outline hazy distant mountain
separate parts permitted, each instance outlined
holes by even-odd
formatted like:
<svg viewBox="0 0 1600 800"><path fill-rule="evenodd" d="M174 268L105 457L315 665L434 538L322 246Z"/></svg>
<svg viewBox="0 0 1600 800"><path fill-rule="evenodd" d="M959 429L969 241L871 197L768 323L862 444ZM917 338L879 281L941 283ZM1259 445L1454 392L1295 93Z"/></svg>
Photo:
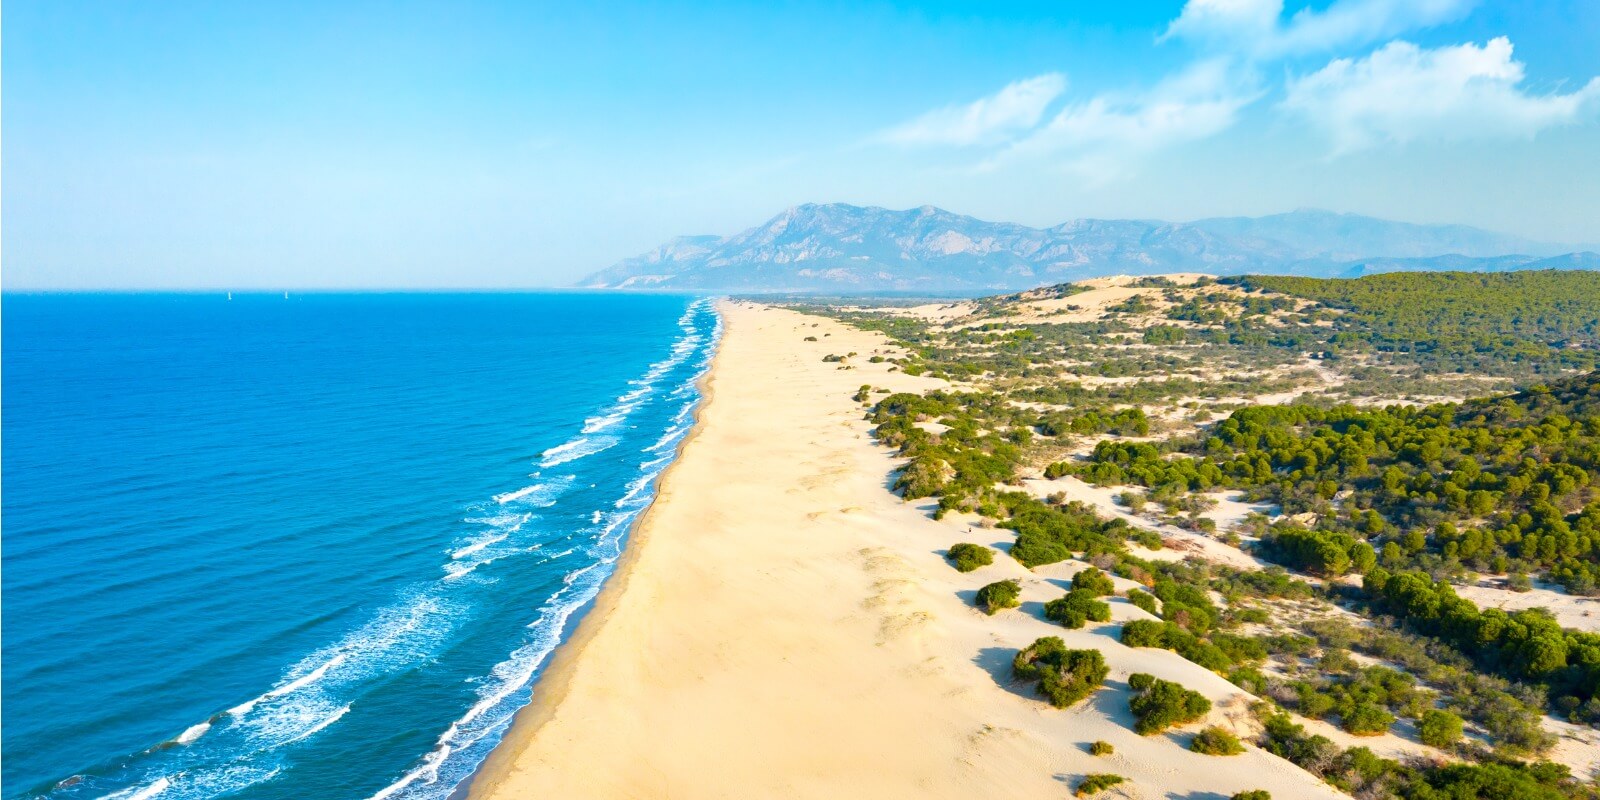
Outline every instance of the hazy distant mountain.
<svg viewBox="0 0 1600 800"><path fill-rule="evenodd" d="M627 259L582 281L586 287L749 292L812 291L839 292L893 291L928 292L1013 290L1104 275L1200 271L1221 274L1264 272L1334 276L1357 271L1530 268L1538 259L1571 249L1461 226L1425 226L1322 211L1301 211L1259 218L1217 218L1185 224L1150 220L1075 220L1048 228L989 222L928 206L902 211L838 204L808 204L788 209L765 224L728 237L694 236L677 238L643 255ZM1574 254L1575 263L1593 263L1593 254Z"/></svg>
<svg viewBox="0 0 1600 800"><path fill-rule="evenodd" d="M1574 249L1497 233L1462 225L1421 225L1319 210L1298 210L1293 212L1256 218L1236 217L1203 219L1190 224L1220 236L1269 239L1299 250L1308 258L1317 257L1343 261L1380 257L1397 258L1423 258L1447 255L1457 255L1479 258L1517 254L1533 256L1554 256Z"/></svg>

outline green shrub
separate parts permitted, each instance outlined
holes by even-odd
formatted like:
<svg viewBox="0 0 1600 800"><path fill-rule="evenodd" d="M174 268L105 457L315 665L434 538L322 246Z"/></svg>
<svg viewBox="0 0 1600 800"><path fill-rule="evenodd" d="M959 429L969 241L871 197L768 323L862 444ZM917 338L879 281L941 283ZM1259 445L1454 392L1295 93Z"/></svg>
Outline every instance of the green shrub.
<svg viewBox="0 0 1600 800"><path fill-rule="evenodd" d="M1244 748L1240 741L1234 734L1220 727L1212 726L1204 729L1191 741L1190 749L1195 752L1210 755L1234 755L1244 752Z"/></svg>
<svg viewBox="0 0 1600 800"><path fill-rule="evenodd" d="M1226 651L1216 645L1202 640L1176 623L1147 620L1134 620L1123 624L1120 641L1131 647L1153 647L1172 650L1192 662L1223 674L1231 665L1231 660ZM1179 606L1174 603L1165 606L1164 610L1171 611Z"/></svg>
<svg viewBox="0 0 1600 800"><path fill-rule="evenodd" d="M1087 797L1098 793L1108 788L1124 782L1125 778L1119 775L1111 774L1089 774L1077 787L1074 792L1075 797Z"/></svg>
<svg viewBox="0 0 1600 800"><path fill-rule="evenodd" d="M1072 584L1073 591L1086 591L1095 596L1115 595L1115 587L1112 579L1100 570L1094 567L1089 567L1073 575Z"/></svg>
<svg viewBox="0 0 1600 800"><path fill-rule="evenodd" d="M1230 797L1230 800L1271 800L1271 795L1267 790L1249 790L1236 793Z"/></svg>
<svg viewBox="0 0 1600 800"><path fill-rule="evenodd" d="M990 615L994 614L1003 609L1019 607L1020 583L1012 578L988 584L977 592L976 601L977 605Z"/></svg>
<svg viewBox="0 0 1600 800"><path fill-rule="evenodd" d="M1155 680L1154 676L1144 673L1135 673L1130 676L1129 681L1129 685L1131 689L1137 692L1141 692L1150 688L1153 684Z"/></svg>
<svg viewBox="0 0 1600 800"><path fill-rule="evenodd" d="M1062 597L1045 604L1045 617L1073 629L1082 628L1087 621L1104 622L1110 620L1110 608L1108 604L1097 599L1092 593L1076 588Z"/></svg>
<svg viewBox="0 0 1600 800"><path fill-rule="evenodd" d="M1108 742L1102 741L1094 741L1090 746L1089 751L1092 755L1098 756L1111 755L1114 751L1113 746Z"/></svg>
<svg viewBox="0 0 1600 800"><path fill-rule="evenodd" d="M1438 748L1447 749L1453 746L1463 737L1463 721L1459 716L1447 711L1431 709L1423 713L1418 723L1419 737L1423 743Z"/></svg>
<svg viewBox="0 0 1600 800"><path fill-rule="evenodd" d="M1136 589L1130 589L1126 594L1127 599L1135 606L1145 611L1154 615L1159 615L1156 597L1146 592Z"/></svg>
<svg viewBox="0 0 1600 800"><path fill-rule="evenodd" d="M959 543L950 547L947 554L947 559L953 562L956 568L962 572L970 572L993 563L993 553L989 548L971 543Z"/></svg>
<svg viewBox="0 0 1600 800"><path fill-rule="evenodd" d="M1151 735L1175 726L1197 721L1212 709L1210 701L1203 696L1176 683L1145 676L1149 680L1148 687L1130 698L1130 707L1136 718L1134 730L1141 735ZM1130 686L1134 686L1134 680L1130 677Z"/></svg>
<svg viewBox="0 0 1600 800"><path fill-rule="evenodd" d="M1362 702L1357 704L1342 716L1342 726L1347 732L1358 735L1378 735L1384 733L1395 721L1395 717L1381 706L1371 703Z"/></svg>
<svg viewBox="0 0 1600 800"><path fill-rule="evenodd" d="M1017 654L1013 662L1013 673L1018 679L1037 680L1039 692L1058 708L1066 708L1085 698L1101 686L1109 671L1099 650L1075 650L1066 648L1062 639L1053 636L1040 638Z"/></svg>

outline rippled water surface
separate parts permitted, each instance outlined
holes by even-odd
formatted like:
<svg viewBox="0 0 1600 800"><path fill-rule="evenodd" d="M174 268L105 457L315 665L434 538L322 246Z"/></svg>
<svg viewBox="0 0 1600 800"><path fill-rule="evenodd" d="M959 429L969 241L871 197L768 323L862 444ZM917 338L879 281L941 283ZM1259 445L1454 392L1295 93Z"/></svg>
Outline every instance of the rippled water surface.
<svg viewBox="0 0 1600 800"><path fill-rule="evenodd" d="M719 327L709 302L682 297L563 294L165 295L7 295L3 299L3 693L3 797L317 798L444 797L482 758L528 695L543 661L611 570L628 529L688 429Z"/></svg>

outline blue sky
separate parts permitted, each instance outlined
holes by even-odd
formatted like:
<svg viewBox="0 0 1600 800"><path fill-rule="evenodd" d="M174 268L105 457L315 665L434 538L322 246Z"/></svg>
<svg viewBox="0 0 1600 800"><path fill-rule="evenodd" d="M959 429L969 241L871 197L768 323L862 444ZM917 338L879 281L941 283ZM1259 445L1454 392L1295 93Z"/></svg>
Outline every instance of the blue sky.
<svg viewBox="0 0 1600 800"><path fill-rule="evenodd" d="M797 203L839 201L903 208L932 203L964 214L1043 225L1078 217L1194 218L1318 207L1421 222L1460 222L1552 241L1600 242L1600 3L1443 0L1200 0L1140 3L732 4L356 3L12 2L4 6L3 278L6 288L495 287L562 285L681 233L735 233Z"/></svg>

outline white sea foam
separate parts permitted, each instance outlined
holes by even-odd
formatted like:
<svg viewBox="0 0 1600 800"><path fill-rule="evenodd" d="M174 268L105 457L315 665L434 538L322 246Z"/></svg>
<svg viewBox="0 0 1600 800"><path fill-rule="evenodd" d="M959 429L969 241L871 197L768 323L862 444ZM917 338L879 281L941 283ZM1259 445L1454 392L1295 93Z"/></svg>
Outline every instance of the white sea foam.
<svg viewBox="0 0 1600 800"><path fill-rule="evenodd" d="M615 507L620 509L639 506L647 499L644 495L661 471L657 469L640 475L628 485L627 492L615 502Z"/></svg>
<svg viewBox="0 0 1600 800"><path fill-rule="evenodd" d="M145 800L160 794L171 787L171 781L166 777L162 777L149 785L141 787L135 787L104 796L101 800Z"/></svg>
<svg viewBox="0 0 1600 800"><path fill-rule="evenodd" d="M446 565L445 568L447 575L442 579L447 581L459 579L474 572L478 568L517 554L539 550L541 546L536 544L532 546L523 548L513 551L501 551L473 561Z"/></svg>
<svg viewBox="0 0 1600 800"><path fill-rule="evenodd" d="M540 466L546 468L567 463L599 453L609 449L619 443L615 436L584 436L580 435L560 445L548 449L541 454Z"/></svg>
<svg viewBox="0 0 1600 800"><path fill-rule="evenodd" d="M178 744L188 744L194 742L207 732L212 727L212 722L208 720L189 727L178 736L174 741Z"/></svg>
<svg viewBox="0 0 1600 800"><path fill-rule="evenodd" d="M645 448L643 452L659 452L665 449L668 449L689 430L689 426L680 425L667 430L655 443L650 446Z"/></svg>
<svg viewBox="0 0 1600 800"><path fill-rule="evenodd" d="M581 432L585 434L595 433L612 427L627 418L627 412L633 409L616 409L608 414L587 418Z"/></svg>
<svg viewBox="0 0 1600 800"><path fill-rule="evenodd" d="M218 768L192 771L175 775L177 782L172 785L172 791L163 797L173 800L204 800L234 793L276 777L282 771L280 766L258 766L235 764Z"/></svg>
<svg viewBox="0 0 1600 800"><path fill-rule="evenodd" d="M478 552L491 545L501 542L508 538L509 533L499 533L489 537L477 540L451 553L452 560L459 560Z"/></svg>
<svg viewBox="0 0 1600 800"><path fill-rule="evenodd" d="M373 795L371 800L384 800L395 797L416 797L439 781L441 768L451 755L503 730L519 705L506 702L515 694L529 685L534 675L554 648L570 615L594 597L604 575L594 575L603 562L594 562L563 577L563 588L546 601L537 620L528 627L534 631L532 639L493 668L478 701L461 717L450 725L419 764L395 782Z"/></svg>
<svg viewBox="0 0 1600 800"><path fill-rule="evenodd" d="M336 722L350 711L351 705L347 703L305 731L282 743L286 745L306 739Z"/></svg>
<svg viewBox="0 0 1600 800"><path fill-rule="evenodd" d="M340 652L336 654L310 671L292 679L244 703L229 709L226 713L238 717L248 714L260 703L290 693L321 680L327 672L345 661L349 654Z"/></svg>

